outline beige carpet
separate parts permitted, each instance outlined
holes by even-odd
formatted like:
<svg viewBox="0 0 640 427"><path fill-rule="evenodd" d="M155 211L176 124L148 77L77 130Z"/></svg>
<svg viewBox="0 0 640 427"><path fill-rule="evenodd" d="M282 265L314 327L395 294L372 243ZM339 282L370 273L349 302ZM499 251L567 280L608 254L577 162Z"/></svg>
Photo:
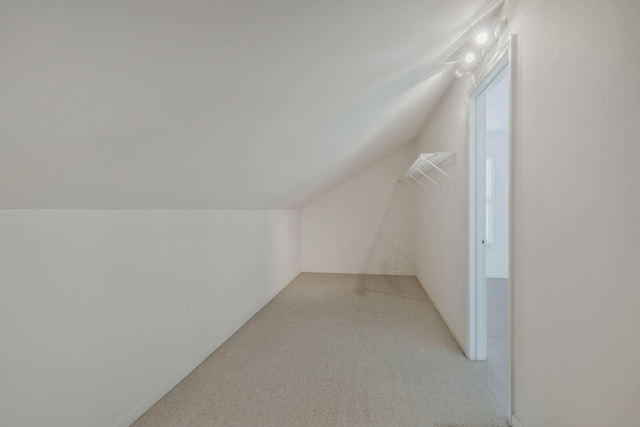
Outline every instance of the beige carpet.
<svg viewBox="0 0 640 427"><path fill-rule="evenodd" d="M508 382L508 284L507 279L503 279L487 278L487 362L506 389Z"/></svg>
<svg viewBox="0 0 640 427"><path fill-rule="evenodd" d="M486 362L472 362L467 360L415 278L395 276L369 276L303 273L299 276L271 302L135 423L134 427L228 426L507 426L507 388Z"/></svg>

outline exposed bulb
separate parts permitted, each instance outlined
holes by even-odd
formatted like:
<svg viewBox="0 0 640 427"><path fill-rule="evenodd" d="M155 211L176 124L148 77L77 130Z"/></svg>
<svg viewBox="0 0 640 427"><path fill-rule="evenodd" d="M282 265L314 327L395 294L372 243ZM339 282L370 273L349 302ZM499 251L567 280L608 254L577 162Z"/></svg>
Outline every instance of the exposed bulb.
<svg viewBox="0 0 640 427"><path fill-rule="evenodd" d="M475 59L476 56L475 55L473 52L469 52L465 57L465 61L468 63L472 63Z"/></svg>
<svg viewBox="0 0 640 427"><path fill-rule="evenodd" d="M476 41L478 44L482 44L486 43L488 39L488 35L485 31L481 32L476 36Z"/></svg>

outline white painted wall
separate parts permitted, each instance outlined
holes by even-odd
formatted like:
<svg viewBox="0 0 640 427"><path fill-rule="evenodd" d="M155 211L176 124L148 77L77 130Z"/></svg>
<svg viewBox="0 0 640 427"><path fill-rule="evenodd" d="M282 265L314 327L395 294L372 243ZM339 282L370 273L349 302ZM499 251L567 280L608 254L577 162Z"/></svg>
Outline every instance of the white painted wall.
<svg viewBox="0 0 640 427"><path fill-rule="evenodd" d="M196 211L174 210L150 211L18 211L0 211L0 425L4 427L75 426L127 426L132 422L214 350L299 273L299 211Z"/></svg>
<svg viewBox="0 0 640 427"><path fill-rule="evenodd" d="M302 255L302 270L308 272L395 274L415 275L415 190L397 183L398 179L414 161L417 155L415 144L409 144L391 155L325 194L302 209L301 217Z"/></svg>
<svg viewBox="0 0 640 427"><path fill-rule="evenodd" d="M418 150L422 152L451 151L457 153L439 167L457 180L456 186L448 180L440 180L444 188L418 198L417 216L417 253L416 276L440 311L461 346L465 347L467 332L467 281L468 271L466 266L467 252L467 177L466 114L465 94L469 86L466 80L460 80L450 87L436 110L428 121L417 140Z"/></svg>
<svg viewBox="0 0 640 427"><path fill-rule="evenodd" d="M518 33L514 168L515 215L513 280L514 292L514 411L523 427L637 425L640 418L640 342L637 338L640 327L640 217L639 166L640 80L632 70L640 69L640 57L632 54L640 37L640 3L633 1L608 2L595 1L511 0L507 4L508 33ZM418 205L418 277L459 333L466 339L467 258L466 247L466 188L462 185L442 192L441 198L428 198ZM462 184L467 180L466 118L468 79L455 82L419 136L419 150L452 149L458 152L451 170Z"/></svg>
<svg viewBox="0 0 640 427"><path fill-rule="evenodd" d="M509 251L508 244L508 204L509 200L508 185L509 174L508 165L508 133L488 133L486 141L486 152L494 161L493 192L493 197L494 207L493 211L494 221L494 245L486 249L486 276L496 278L508 278L508 272Z"/></svg>

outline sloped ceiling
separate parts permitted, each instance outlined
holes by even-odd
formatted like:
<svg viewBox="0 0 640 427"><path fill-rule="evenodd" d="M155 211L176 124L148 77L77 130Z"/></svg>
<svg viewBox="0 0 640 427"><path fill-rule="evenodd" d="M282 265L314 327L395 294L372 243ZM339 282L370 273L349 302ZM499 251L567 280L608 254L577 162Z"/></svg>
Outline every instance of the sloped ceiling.
<svg viewBox="0 0 640 427"><path fill-rule="evenodd" d="M429 111L449 83L451 73L434 70L449 45L478 16L494 4L493 0L232 0L4 1L0 10L0 208L66 208L113 209L182 208L215 209L300 207L415 138Z"/></svg>

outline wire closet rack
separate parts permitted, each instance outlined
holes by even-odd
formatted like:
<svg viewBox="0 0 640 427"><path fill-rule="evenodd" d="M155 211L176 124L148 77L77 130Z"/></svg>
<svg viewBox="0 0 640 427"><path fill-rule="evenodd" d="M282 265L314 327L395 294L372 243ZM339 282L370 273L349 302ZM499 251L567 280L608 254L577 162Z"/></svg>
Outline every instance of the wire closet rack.
<svg viewBox="0 0 640 427"><path fill-rule="evenodd" d="M418 191L422 190L411 182L413 182L430 191L432 189L420 180L421 178L425 178L438 187L442 189L442 185L435 180L435 179L428 175L429 171L435 170L439 172L449 179L456 183L455 179L441 169L438 165L456 153L454 152L436 152L432 153L421 153L415 161L398 181L398 182L403 181Z"/></svg>

